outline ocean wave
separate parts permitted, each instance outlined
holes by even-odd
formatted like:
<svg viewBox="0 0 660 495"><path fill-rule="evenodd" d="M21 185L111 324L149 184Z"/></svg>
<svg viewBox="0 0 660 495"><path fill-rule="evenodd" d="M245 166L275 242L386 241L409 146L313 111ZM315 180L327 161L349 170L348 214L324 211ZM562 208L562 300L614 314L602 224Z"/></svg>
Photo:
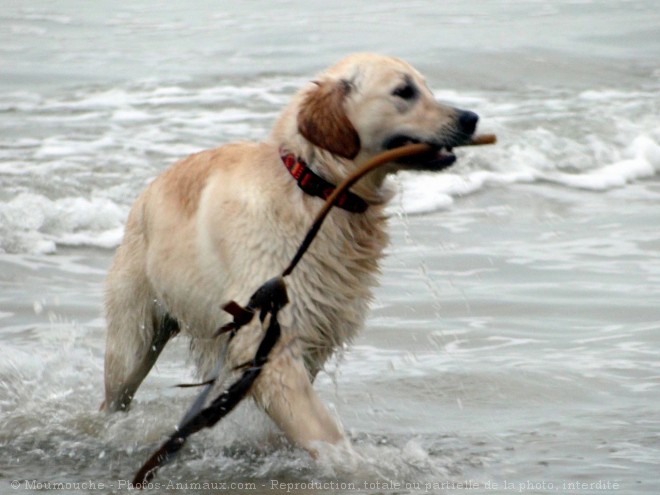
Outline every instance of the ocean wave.
<svg viewBox="0 0 660 495"><path fill-rule="evenodd" d="M264 76L250 80L228 80L192 83L179 81L138 81L122 87L83 86L65 94L41 94L25 91L0 96L0 178L4 183L0 195L0 251L54 253L59 245L115 247L122 237L122 226L132 201L150 180L176 160L198 150L237 140L258 140L266 136L280 109L305 79L281 76ZM660 170L660 127L657 123L658 102L655 91L606 88L577 91L530 88L518 93L496 91L465 94L452 88L435 91L439 99L482 114L481 132L496 132L499 142L494 146L457 150L460 159L452 169L441 174L423 173L401 173L395 180L399 192L390 209L390 213L425 214L453 207L457 199L488 189L523 183L551 183L560 188L606 192L651 178Z"/></svg>
<svg viewBox="0 0 660 495"><path fill-rule="evenodd" d="M620 159L604 165L578 170L568 171L551 164L548 154L541 149L523 148L518 144L507 146L510 152L508 161L503 156L507 152L497 151L502 160L492 159L491 163L498 162L494 170L474 170L474 164L467 166L465 171L460 171L440 174L426 173L421 174L403 173L399 185L399 199L394 201L394 208L398 208L407 214L423 214L451 207L454 203L455 198L475 193L489 186L507 185L519 183L549 182L572 189L596 191L607 191L615 188L619 188L636 181L652 177L660 171L660 143L646 134L636 137ZM477 161L475 150L467 160ZM504 169L500 164L505 162L509 164L509 170Z"/></svg>
<svg viewBox="0 0 660 495"><path fill-rule="evenodd" d="M127 213L127 209L108 199L96 198L69 197L53 200L41 195L29 193L23 193L7 202L0 202L0 252L13 253L21 253L50 254L55 252L58 245L67 246L91 246L105 248L111 248L118 245L123 235L123 226Z"/></svg>
<svg viewBox="0 0 660 495"><path fill-rule="evenodd" d="M479 152L490 153L485 150L470 151L465 166L457 166L456 171L439 174L402 172L396 181L398 192L389 210L391 214L398 212L410 215L425 214L451 208L457 199L476 193L490 187L497 187L520 183L548 182L571 189L597 191L606 191L654 176L660 169L660 144L649 136L643 135L635 138L622 159L602 166L581 171L568 171L549 167L545 164L547 157L539 150L519 150L517 145L509 146L511 162L509 170L497 167L487 171L486 158L477 156ZM123 237L123 226L130 204L123 187L118 191L108 190L101 194L108 197L94 197L94 191L88 197L72 196L52 200L36 192L22 192L12 199L0 203L0 251L14 253L55 253L58 246L89 246L114 249ZM45 140L34 155L41 158L61 159L76 145L61 141ZM94 150L113 145L108 137L97 142L86 142L88 153L93 154ZM137 186L133 185L131 192L137 192L147 181L142 177ZM158 148L164 153L172 150L168 145ZM507 154L500 149L497 155Z"/></svg>

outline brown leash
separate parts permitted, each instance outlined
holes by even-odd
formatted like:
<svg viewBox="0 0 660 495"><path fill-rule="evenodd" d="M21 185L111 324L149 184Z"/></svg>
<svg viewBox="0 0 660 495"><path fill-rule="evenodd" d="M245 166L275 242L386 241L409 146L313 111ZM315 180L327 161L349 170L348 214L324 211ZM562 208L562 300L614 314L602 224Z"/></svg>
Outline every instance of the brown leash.
<svg viewBox="0 0 660 495"><path fill-rule="evenodd" d="M273 278L262 285L251 297L247 305L243 307L233 300L223 306L224 310L233 316L233 321L219 329L216 335L226 332L232 332L232 336L242 327L251 322L258 311L262 325L268 317L268 326L252 361L241 367L242 375L204 409L203 404L216 379L204 383L205 388L188 411L174 433L169 438L142 466L133 479L133 487L141 489L147 486L161 466L171 462L184 445L187 438L201 429L212 427L232 410L248 393L267 361L270 353L279 339L281 331L277 317L279 312L289 301L284 278L292 273L315 238L325 219L337 200L341 196L362 177L382 165L404 158L433 151L430 146L423 144L411 144L384 152L369 160L345 179L328 198L312 224L291 262L281 275ZM497 141L495 135L481 135L474 138L467 145L493 144Z"/></svg>

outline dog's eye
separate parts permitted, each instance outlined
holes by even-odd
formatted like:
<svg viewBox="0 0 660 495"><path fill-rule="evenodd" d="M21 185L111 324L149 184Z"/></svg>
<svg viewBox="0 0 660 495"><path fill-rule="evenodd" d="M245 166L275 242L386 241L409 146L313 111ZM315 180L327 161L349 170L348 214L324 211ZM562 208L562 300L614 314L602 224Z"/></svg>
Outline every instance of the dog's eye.
<svg viewBox="0 0 660 495"><path fill-rule="evenodd" d="M407 84L401 86L395 89L392 94L395 96L405 100L411 100L415 98L417 94L417 89L411 84L407 83Z"/></svg>

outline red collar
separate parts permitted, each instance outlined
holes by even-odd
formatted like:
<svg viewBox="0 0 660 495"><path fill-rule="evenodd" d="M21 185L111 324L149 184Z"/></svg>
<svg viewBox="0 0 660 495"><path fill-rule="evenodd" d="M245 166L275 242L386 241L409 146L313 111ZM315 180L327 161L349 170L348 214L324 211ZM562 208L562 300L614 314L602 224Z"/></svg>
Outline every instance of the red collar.
<svg viewBox="0 0 660 495"><path fill-rule="evenodd" d="M332 194L335 189L334 185L319 176L310 169L305 162L291 154L281 151L280 153L283 163L297 182L298 186L307 194L321 198L325 200ZM362 213L367 210L369 205L363 198L349 191L339 195L334 205L353 213Z"/></svg>

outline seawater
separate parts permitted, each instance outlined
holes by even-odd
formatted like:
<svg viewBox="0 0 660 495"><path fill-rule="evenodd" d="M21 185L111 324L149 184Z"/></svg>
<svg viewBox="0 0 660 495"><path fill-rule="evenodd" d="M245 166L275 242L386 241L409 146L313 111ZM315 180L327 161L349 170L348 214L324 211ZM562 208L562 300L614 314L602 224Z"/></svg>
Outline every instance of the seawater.
<svg viewBox="0 0 660 495"><path fill-rule="evenodd" d="M122 491L137 467L172 430L195 394L171 386L192 379L184 338L174 342L145 383L130 414L107 417L97 412L102 396L103 347L102 282L132 201L153 177L184 155L235 140L262 138L291 95L318 71L352 51L375 51L403 57L421 69L440 100L481 114L480 131L498 134L498 146L460 151L459 163L444 174L401 174L392 181L398 192L390 207L392 243L365 333L326 367L315 386L341 419L351 439L354 451L330 453L316 462L279 439L266 419L247 405L212 430L195 435L179 459L159 473L160 490L173 492L186 483L234 483L233 488L272 494L272 483L298 484L297 493L368 493L375 491L458 493L576 493L603 490L620 493L656 493L660 458L660 309L660 181L660 15L655 1L562 1L394 2L197 2L193 5L138 1L126 4L67 2L10 3L0 13L0 344L0 481L9 491L15 479L23 492L60 482L67 491L80 493L74 483L104 483L104 491Z"/></svg>

